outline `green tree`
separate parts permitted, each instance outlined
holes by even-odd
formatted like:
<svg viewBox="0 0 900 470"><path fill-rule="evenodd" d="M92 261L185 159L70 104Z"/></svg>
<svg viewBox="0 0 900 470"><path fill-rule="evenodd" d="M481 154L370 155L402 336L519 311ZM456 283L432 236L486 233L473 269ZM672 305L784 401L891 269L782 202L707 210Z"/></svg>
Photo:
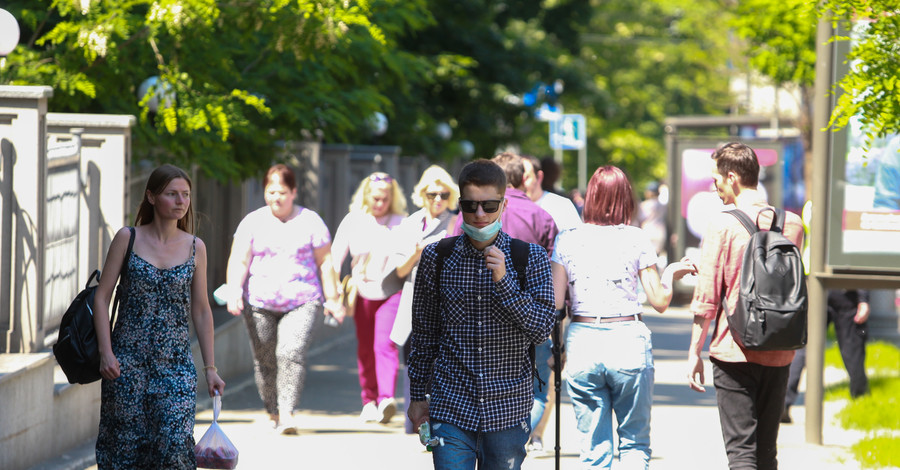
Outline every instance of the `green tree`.
<svg viewBox="0 0 900 470"><path fill-rule="evenodd" d="M845 60L855 65L835 85L842 91L832 112L829 126L838 129L845 127L853 117L858 116L866 134L865 141L868 146L876 139L900 133L900 49L900 3L895 0L887 1L853 0L824 0L821 9L832 14L835 19L847 25L852 21L868 23L868 27L859 29L860 36L854 39L854 46ZM840 36L837 40L849 40L849 36Z"/></svg>
<svg viewBox="0 0 900 470"><path fill-rule="evenodd" d="M698 114L725 114L731 107L732 100L727 89L731 72L728 67L729 39L723 30L709 27L709 18L722 16L726 13L719 2L712 0L687 1L683 0L662 1L609 0L601 2L594 0L589 14L583 18L580 39L569 60L584 79L583 86L568 87L562 98L566 111L585 113L588 123L588 172L603 164L613 164L625 169L637 188L649 180L662 179L667 175L664 120L667 116ZM575 187L575 155L570 151L565 157L565 187Z"/></svg>
<svg viewBox="0 0 900 470"><path fill-rule="evenodd" d="M56 89L51 105L54 111L139 114L134 154L149 157L163 155L185 165L194 163L208 174L225 180L250 174L270 164L272 140L304 138L318 131L324 140L337 141L351 138L365 128L365 117L392 104L383 91L390 88L407 89L427 72L428 64L413 55L395 51L397 37L432 21L424 0L389 0L347 2L336 0L225 0L129 0L125 2L13 0L6 8L21 21L24 41L10 57L3 79L11 84L47 84ZM139 101L136 95L139 85L149 76L159 76L158 85L149 91L163 98L156 113L149 110L150 94Z"/></svg>

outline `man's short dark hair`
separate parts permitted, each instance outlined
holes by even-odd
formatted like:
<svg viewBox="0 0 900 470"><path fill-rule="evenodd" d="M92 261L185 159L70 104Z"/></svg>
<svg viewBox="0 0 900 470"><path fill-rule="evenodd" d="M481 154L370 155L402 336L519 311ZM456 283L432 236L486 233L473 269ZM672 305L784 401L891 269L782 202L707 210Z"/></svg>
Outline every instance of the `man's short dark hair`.
<svg viewBox="0 0 900 470"><path fill-rule="evenodd" d="M522 189L524 178L524 165L522 161L522 157L516 154L509 152L505 152L497 155L490 160L496 163L502 169L506 176L507 184L513 188Z"/></svg>
<svg viewBox="0 0 900 470"><path fill-rule="evenodd" d="M719 174L725 177L728 172L734 172L740 180L741 186L748 188L757 188L760 168L757 156L752 148L740 142L729 142L718 147L713 153L711 157L716 163Z"/></svg>
<svg viewBox="0 0 900 470"><path fill-rule="evenodd" d="M496 188L501 196L505 194L507 183L506 173L499 166L491 160L483 159L477 159L466 164L459 173L458 180L458 185L461 193L464 191L465 187L470 185L479 186L492 186Z"/></svg>

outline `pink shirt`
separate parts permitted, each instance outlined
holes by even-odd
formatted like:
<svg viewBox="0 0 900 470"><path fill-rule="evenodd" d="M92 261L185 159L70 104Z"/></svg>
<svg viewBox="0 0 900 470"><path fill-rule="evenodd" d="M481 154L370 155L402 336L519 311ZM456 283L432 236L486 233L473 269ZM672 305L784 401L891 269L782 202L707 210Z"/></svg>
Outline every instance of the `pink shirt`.
<svg viewBox="0 0 900 470"><path fill-rule="evenodd" d="M717 316L724 299L728 309L727 314L732 315L739 296L740 284L740 272L745 248L749 241L750 235L741 223L732 215L722 212L713 218L702 242L698 284L695 289L691 307L692 314L708 319L716 318L715 326L710 339L710 357L726 362L749 362L767 366L784 366L790 364L795 351L748 351L737 344L731 335L727 320ZM745 202L737 207L754 220L759 216L758 226L766 228L770 226L773 212L769 211L759 214L760 210L768 206L763 199ZM786 237L798 246L802 246L803 228L801 218L794 213L786 212L787 216L783 232Z"/></svg>
<svg viewBox="0 0 900 470"><path fill-rule="evenodd" d="M323 299L318 274L319 268L316 262L314 250L327 245L331 240L328 228L318 214L311 210L301 207L298 215L284 223L275 216L267 205L248 214L239 225L233 237L241 243L250 243L250 257L248 278L246 282L246 298L251 306L281 312L288 312L310 301Z"/></svg>

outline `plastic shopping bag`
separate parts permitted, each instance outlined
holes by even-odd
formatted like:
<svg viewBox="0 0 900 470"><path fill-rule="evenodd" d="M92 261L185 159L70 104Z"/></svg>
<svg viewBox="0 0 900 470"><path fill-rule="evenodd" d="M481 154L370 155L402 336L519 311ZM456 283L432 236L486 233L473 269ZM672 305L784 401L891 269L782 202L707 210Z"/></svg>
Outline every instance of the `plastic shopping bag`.
<svg viewBox="0 0 900 470"><path fill-rule="evenodd" d="M221 398L216 390L216 395L213 399L213 408L214 412L213 421L209 428L204 434L196 445L194 449L197 467L211 469L234 469L237 465L239 453L237 449L225 434L217 422L221 406Z"/></svg>

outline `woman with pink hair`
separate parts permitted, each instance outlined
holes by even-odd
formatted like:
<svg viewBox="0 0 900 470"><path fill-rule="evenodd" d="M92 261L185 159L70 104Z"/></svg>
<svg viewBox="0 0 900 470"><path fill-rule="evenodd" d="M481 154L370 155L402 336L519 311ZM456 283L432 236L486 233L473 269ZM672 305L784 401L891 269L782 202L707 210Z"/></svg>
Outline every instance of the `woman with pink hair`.
<svg viewBox="0 0 900 470"><path fill-rule="evenodd" d="M666 310L672 298L672 281L697 270L687 259L668 265L660 278L657 269L657 254L648 234L631 223L635 208L632 186L624 172L613 165L596 169L588 185L585 200L584 225L559 233L552 256L552 269L557 308L562 308L568 298L572 316L566 339L567 362L564 374L577 418L578 430L582 434L581 459L584 467L610 469L614 456L612 418L615 413L619 438L618 453L624 468L648 468L650 457L650 413L654 375L650 329L641 321L643 308L638 298L638 281L643 287L650 304L660 313Z"/></svg>

